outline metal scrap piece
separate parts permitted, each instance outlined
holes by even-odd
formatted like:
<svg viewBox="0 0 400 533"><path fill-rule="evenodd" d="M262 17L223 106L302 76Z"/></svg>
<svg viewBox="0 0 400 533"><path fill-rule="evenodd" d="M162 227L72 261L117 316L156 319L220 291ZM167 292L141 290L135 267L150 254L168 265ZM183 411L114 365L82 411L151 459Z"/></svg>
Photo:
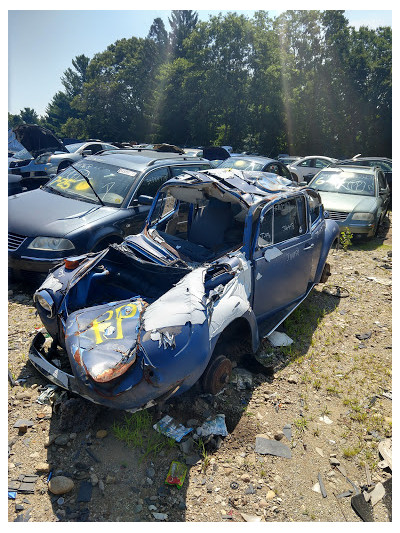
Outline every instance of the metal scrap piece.
<svg viewBox="0 0 400 533"><path fill-rule="evenodd" d="M322 478L321 474L319 472L318 475L318 479L321 491L323 498L326 498L327 496L327 495L324 484Z"/></svg>
<svg viewBox="0 0 400 533"><path fill-rule="evenodd" d="M286 458L290 458L292 457L290 448L279 441L272 439L267 438L262 435L256 436L255 451L256 453L273 455Z"/></svg>

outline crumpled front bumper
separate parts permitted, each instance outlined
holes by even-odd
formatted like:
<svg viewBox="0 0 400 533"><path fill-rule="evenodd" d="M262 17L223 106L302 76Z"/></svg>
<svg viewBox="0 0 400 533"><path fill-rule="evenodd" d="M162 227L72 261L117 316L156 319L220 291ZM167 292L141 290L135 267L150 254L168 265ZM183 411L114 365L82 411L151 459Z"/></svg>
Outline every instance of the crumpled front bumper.
<svg viewBox="0 0 400 533"><path fill-rule="evenodd" d="M45 338L43 334L39 332L34 338L29 351L29 358L33 366L47 379L54 384L80 396L94 403L108 407L126 410L132 412L150 407L156 404L156 401L147 399L142 405L140 402L133 402L132 398L128 397L123 394L115 397L108 397L100 396L97 392L92 390L73 375L66 372L58 368L48 361L44 353L43 348L45 342ZM144 380L136 387L136 398L141 398L145 399L149 392L149 386Z"/></svg>

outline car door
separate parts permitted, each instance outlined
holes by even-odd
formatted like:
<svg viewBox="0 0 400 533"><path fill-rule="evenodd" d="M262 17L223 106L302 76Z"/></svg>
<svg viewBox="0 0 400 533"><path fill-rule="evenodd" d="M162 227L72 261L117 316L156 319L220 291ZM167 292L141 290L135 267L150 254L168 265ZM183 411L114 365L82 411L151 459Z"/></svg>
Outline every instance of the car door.
<svg viewBox="0 0 400 533"><path fill-rule="evenodd" d="M265 207L262 211L253 257L253 310L259 321L299 299L306 293L309 283L313 258L313 249L315 245L311 234L308 230L308 221L307 210L304 196L301 195L275 203L272 207Z"/></svg>
<svg viewBox="0 0 400 533"><path fill-rule="evenodd" d="M147 172L142 177L129 203L128 210L130 210L130 215L124 222L123 230L125 235L136 234L142 230L151 206L153 199L161 185L170 178L170 171L168 166L164 166Z"/></svg>
<svg viewBox="0 0 400 533"><path fill-rule="evenodd" d="M390 195L390 189L383 171L380 170L378 173L378 192L380 200L380 206L378 214L378 222L382 218L386 211L389 205Z"/></svg>
<svg viewBox="0 0 400 533"><path fill-rule="evenodd" d="M308 158L296 165L297 174L299 179L299 181L305 181L309 182L313 175L313 171L315 166L315 159L313 158Z"/></svg>

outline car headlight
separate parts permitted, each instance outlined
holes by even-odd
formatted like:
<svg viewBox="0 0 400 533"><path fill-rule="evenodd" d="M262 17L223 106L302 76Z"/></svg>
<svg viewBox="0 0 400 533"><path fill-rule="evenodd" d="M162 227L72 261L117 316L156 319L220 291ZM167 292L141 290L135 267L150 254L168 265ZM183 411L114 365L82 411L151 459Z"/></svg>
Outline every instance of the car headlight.
<svg viewBox="0 0 400 533"><path fill-rule="evenodd" d="M55 251L72 250L76 248L71 241L67 239L63 238L47 237L42 236L38 236L30 243L28 247L29 249L44 250L51 250Z"/></svg>
<svg viewBox="0 0 400 533"><path fill-rule="evenodd" d="M352 220L356 220L363 221L372 222L374 219L375 218L373 214L372 213L368 213L361 212L357 213L353 213L352 216Z"/></svg>
<svg viewBox="0 0 400 533"><path fill-rule="evenodd" d="M35 161L35 164L44 164L50 162L50 157L52 157L48 154L43 154L45 155L38 156Z"/></svg>
<svg viewBox="0 0 400 533"><path fill-rule="evenodd" d="M55 306L54 302L52 298L48 292L44 290L40 290L42 291L35 292L33 299L35 303L36 301L48 314L48 318L52 318L54 315Z"/></svg>

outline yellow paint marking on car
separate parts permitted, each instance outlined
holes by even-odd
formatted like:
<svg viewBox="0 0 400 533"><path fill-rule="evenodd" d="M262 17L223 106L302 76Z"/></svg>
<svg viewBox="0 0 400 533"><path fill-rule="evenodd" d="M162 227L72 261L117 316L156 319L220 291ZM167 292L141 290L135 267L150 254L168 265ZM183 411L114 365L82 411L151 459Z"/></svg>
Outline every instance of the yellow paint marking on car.
<svg viewBox="0 0 400 533"><path fill-rule="evenodd" d="M115 309L107 311L107 316L103 319L99 321L96 318L93 322L92 328L95 334L96 344L100 344L104 342L104 340L110 339L117 340L123 338L122 321L128 318L133 318L136 314L138 309L136 304L125 304ZM115 326L113 331L109 330L111 332L107 334L107 329L111 328ZM116 330L116 336L111 337L111 336Z"/></svg>

